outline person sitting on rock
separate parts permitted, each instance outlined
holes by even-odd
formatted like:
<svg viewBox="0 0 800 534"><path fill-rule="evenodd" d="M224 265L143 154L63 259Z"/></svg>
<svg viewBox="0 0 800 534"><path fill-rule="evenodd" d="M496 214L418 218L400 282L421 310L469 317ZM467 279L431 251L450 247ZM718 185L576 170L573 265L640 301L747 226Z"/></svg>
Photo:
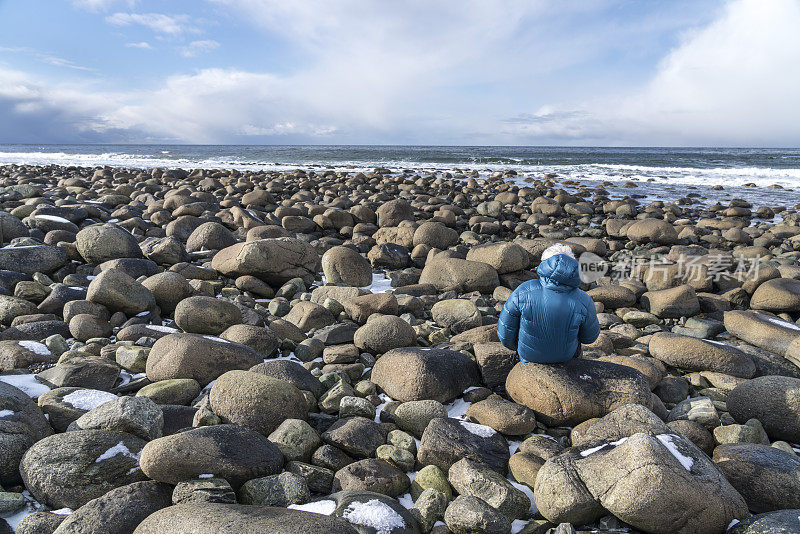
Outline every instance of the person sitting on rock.
<svg viewBox="0 0 800 534"><path fill-rule="evenodd" d="M525 282L515 289L503 307L498 324L498 336L504 346L518 352L521 362L550 363L561 363L580 355L582 343L586 344L594 342L601 333L593 300L588 294L580 289L580 266L570 248L563 244L555 244L544 251L537 272L540 278Z"/></svg>

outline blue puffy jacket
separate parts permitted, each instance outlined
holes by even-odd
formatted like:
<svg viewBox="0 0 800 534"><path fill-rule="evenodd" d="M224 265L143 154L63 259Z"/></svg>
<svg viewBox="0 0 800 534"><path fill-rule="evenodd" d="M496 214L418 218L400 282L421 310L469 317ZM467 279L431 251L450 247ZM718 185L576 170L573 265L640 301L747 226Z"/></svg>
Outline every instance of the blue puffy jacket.
<svg viewBox="0 0 800 534"><path fill-rule="evenodd" d="M568 361L575 355L580 343L591 343L597 339L600 329L593 301L587 293L579 289L580 281L579 263L574 259L562 253L551 257L538 265L537 272L540 278L523 283L512 294L504 306L498 324L498 336L503 345L518 352L520 358L523 362L556 363Z"/></svg>

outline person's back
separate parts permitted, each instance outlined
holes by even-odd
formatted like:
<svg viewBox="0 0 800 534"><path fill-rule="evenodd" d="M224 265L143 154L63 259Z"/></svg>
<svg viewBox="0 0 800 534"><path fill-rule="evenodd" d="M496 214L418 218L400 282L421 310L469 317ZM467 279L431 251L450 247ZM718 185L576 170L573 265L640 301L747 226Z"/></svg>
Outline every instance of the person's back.
<svg viewBox="0 0 800 534"><path fill-rule="evenodd" d="M581 343L591 343L597 339L600 329L593 301L589 295L580 289L580 265L566 245L554 245L543 253L541 262L537 269L539 279L529 281L522 284L514 291L504 306L498 324L498 335L504 346L517 351L522 362L558 363L567 361L576 355Z"/></svg>

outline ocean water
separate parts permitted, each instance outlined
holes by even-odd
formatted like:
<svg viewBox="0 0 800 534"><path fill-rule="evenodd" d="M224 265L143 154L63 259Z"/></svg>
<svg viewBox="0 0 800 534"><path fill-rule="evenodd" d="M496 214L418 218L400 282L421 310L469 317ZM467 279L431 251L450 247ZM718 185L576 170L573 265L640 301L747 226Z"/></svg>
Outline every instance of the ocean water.
<svg viewBox="0 0 800 534"><path fill-rule="evenodd" d="M674 200L695 192L704 203L744 198L756 205L784 206L791 207L800 203L800 149L664 148L416 146L298 146L226 145L0 145L0 165L9 164L63 165L162 168L235 168L241 170L339 169L362 170L384 167L394 170L412 169L424 171L477 171L483 175L493 171L512 169L518 172L518 179L521 185L525 177L540 177L547 173L557 174L560 181L574 180L590 186L609 181L608 191L622 195L639 194L648 199ZM621 188L628 181L639 183L638 189ZM711 186L723 186L723 191L712 191Z"/></svg>

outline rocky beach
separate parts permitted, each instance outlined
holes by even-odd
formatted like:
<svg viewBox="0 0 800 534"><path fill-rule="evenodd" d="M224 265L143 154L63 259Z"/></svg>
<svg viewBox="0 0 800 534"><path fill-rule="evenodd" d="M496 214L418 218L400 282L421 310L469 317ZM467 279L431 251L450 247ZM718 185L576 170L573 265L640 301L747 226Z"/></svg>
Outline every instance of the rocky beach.
<svg viewBox="0 0 800 534"><path fill-rule="evenodd" d="M698 191L680 184L661 196L632 180L583 182L554 173L413 169L172 169L8 164L0 173L0 534L134 533L561 534L600 532L663 534L800 533L800 199L790 186L739 188L731 195L723 185ZM566 243L582 262L585 289L594 301L603 333L575 359L557 366L522 362L499 342L496 324L503 305L517 286L533 278L543 251L554 243Z"/></svg>

